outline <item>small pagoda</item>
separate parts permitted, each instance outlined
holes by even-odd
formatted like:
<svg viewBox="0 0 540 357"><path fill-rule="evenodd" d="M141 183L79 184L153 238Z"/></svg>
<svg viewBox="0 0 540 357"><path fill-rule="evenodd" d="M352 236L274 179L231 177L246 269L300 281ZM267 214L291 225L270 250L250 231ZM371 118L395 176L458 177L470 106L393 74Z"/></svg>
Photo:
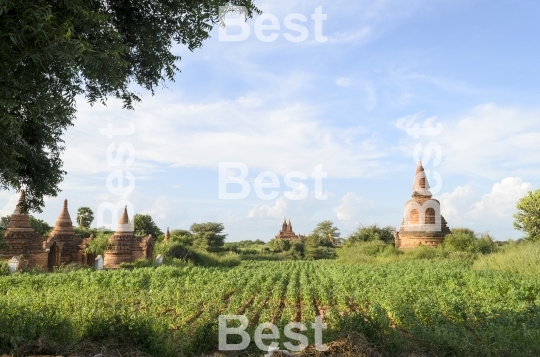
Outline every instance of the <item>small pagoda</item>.
<svg viewBox="0 0 540 357"><path fill-rule="evenodd" d="M132 224L130 223L126 206L118 224L117 230L109 239L109 249L105 251L104 258L104 268L119 268L121 263L126 262L133 262L139 259L153 259L154 242L151 235L144 237L136 236Z"/></svg>
<svg viewBox="0 0 540 357"><path fill-rule="evenodd" d="M46 238L38 234L32 227L30 223L30 217L27 213L22 211L22 207L25 199L25 192L21 191L20 199L12 215L4 236L4 241L7 247L5 250L0 250L0 259L9 259L15 256L22 256L26 264L34 266L47 266L47 254L45 250L45 244Z"/></svg>
<svg viewBox="0 0 540 357"><path fill-rule="evenodd" d="M67 264L73 262L83 263L83 251L80 250L84 239L76 235L73 226L68 209L68 201L64 199L63 207L55 224L54 228L47 238L46 245L49 254L47 266L50 268L61 265L62 263Z"/></svg>
<svg viewBox="0 0 540 357"><path fill-rule="evenodd" d="M399 232L394 227L395 246L399 249L413 248L420 245L424 245L434 247L444 242L444 237L451 233L446 221L440 212L440 202L432 198L432 194L429 190L430 186L421 162L419 160L413 184L413 190L412 199L406 202L404 212L404 216Z"/></svg>

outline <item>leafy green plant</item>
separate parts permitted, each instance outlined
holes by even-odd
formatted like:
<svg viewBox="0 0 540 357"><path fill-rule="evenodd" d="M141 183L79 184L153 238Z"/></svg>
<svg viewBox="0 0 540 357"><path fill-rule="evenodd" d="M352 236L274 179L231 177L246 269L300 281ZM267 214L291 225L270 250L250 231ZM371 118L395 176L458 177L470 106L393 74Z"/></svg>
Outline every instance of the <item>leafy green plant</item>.
<svg viewBox="0 0 540 357"><path fill-rule="evenodd" d="M515 228L524 232L527 234L527 239L534 241L540 241L540 189L533 192L530 192L519 200L516 206L518 211L514 216L515 219L514 224Z"/></svg>
<svg viewBox="0 0 540 357"><path fill-rule="evenodd" d="M109 245L109 238L111 237L111 233L107 233L99 232L94 238L94 239L89 242L87 249L87 253L92 253L96 255L102 255L102 257L107 249L108 249Z"/></svg>
<svg viewBox="0 0 540 357"><path fill-rule="evenodd" d="M382 241L389 244L394 242L393 228L389 226L382 228L375 224L370 226L362 227L357 228L357 230L348 236L346 240L346 245L352 245L360 242L377 241Z"/></svg>

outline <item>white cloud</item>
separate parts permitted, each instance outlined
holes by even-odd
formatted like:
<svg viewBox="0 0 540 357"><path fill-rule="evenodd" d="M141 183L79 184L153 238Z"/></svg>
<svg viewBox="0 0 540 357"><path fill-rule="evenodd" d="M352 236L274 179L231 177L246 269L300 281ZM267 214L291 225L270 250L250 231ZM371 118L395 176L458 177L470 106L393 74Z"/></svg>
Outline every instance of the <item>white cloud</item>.
<svg viewBox="0 0 540 357"><path fill-rule="evenodd" d="M437 123L442 123L442 131L439 135L423 136L420 140L434 142L442 148L443 155L441 163L436 170L442 172L457 174L477 175L494 180L505 176L540 177L540 153L538 143L540 139L540 109L522 109L510 107L503 107L490 103L477 106L467 113L455 118L441 120L436 117L432 117L422 121L422 114L420 113L398 119L395 125L400 129L405 130L418 122L421 127L435 127ZM409 144L403 146L409 156L411 151L411 146L418 144L418 140L410 136L402 142ZM427 167L432 164L423 161Z"/></svg>
<svg viewBox="0 0 540 357"><path fill-rule="evenodd" d="M482 219L486 220L490 218L497 219L511 219L516 209L516 204L519 199L525 195L528 191L532 190L532 186L530 183L524 182L518 177L506 177L499 183L494 184L491 192L483 196L481 200L474 205L467 215L475 219Z"/></svg>
<svg viewBox="0 0 540 357"><path fill-rule="evenodd" d="M315 194L311 191L306 198L299 200L292 200L283 195L276 199L274 205L262 205L252 208L247 215L248 218L277 218L281 219L285 216L286 217L303 218L307 219L312 217L314 213L319 210L324 209L327 205L328 200L319 200L315 198ZM298 187L292 190L293 195L298 195L304 190L308 189L304 183L300 183ZM332 196L329 192L324 192L330 197Z"/></svg>
<svg viewBox="0 0 540 357"><path fill-rule="evenodd" d="M334 33L328 38L328 42L332 44L340 44L354 42L363 42L367 41L372 33L370 26L365 26L358 30L351 32L338 32Z"/></svg>
<svg viewBox="0 0 540 357"><path fill-rule="evenodd" d="M2 209L0 209L0 217L1 217L13 214L20 197L20 194L16 193L13 194L8 192L2 192L2 200L7 199L6 203Z"/></svg>
<svg viewBox="0 0 540 357"><path fill-rule="evenodd" d="M394 123L398 129L405 131L414 127L416 123L420 128L436 128L436 123L437 117L433 116L425 119L423 119L423 113L419 112L414 114L398 118Z"/></svg>
<svg viewBox="0 0 540 357"><path fill-rule="evenodd" d="M147 209L141 212L143 214L150 214L154 219L158 219L162 220L166 218L172 207L167 197L165 196L160 196L155 202L150 209Z"/></svg>
<svg viewBox="0 0 540 357"><path fill-rule="evenodd" d="M334 208L333 210L336 214L339 221L354 221L355 223L359 222L363 219L362 214L371 209L374 208L375 204L373 200L369 200L359 196L354 192L348 192L342 197L340 201L340 205Z"/></svg>
<svg viewBox="0 0 540 357"><path fill-rule="evenodd" d="M465 212L470 210L476 197L473 188L469 185L455 187L454 192L446 193L442 193L438 199L441 205L441 213L445 218L449 225L456 227L465 224L463 217Z"/></svg>
<svg viewBox="0 0 540 357"><path fill-rule="evenodd" d="M335 84L342 87L349 87L353 86L353 81L348 77L340 77L335 80Z"/></svg>
<svg viewBox="0 0 540 357"><path fill-rule="evenodd" d="M159 100L155 97L146 99L142 107L133 112L121 111L117 106L88 108L83 106L74 128L69 130L66 139L65 167L68 172L87 173L110 172L123 169L141 175L154 172L159 165L190 167L204 167L217 169L219 162L243 162L251 170L269 170L282 175L292 171L302 171L308 176L318 164L332 177L372 177L388 169L378 161L389 155L389 149L372 133L361 127L330 127L318 121L316 108L297 103L276 106L274 100L244 96L237 99L191 104L180 102L173 96L161 92ZM111 166L106 159L107 147L114 142L117 150L121 141L132 144L136 152L136 158L132 166ZM135 124L136 132L129 136L120 136L111 140L99 134L96 122L101 122L104 128L109 121L116 127L126 127L131 123Z"/></svg>

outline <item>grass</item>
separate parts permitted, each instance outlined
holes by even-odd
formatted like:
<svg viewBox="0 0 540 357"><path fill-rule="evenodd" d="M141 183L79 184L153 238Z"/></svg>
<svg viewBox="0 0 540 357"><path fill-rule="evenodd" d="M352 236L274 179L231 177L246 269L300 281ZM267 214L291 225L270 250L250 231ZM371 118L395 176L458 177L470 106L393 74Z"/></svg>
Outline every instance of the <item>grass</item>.
<svg viewBox="0 0 540 357"><path fill-rule="evenodd" d="M502 247L495 253L483 256L476 260L473 265L474 269L503 271L512 274L518 274L531 275L539 277L540 275L540 243L525 242L519 243L521 244L512 243Z"/></svg>

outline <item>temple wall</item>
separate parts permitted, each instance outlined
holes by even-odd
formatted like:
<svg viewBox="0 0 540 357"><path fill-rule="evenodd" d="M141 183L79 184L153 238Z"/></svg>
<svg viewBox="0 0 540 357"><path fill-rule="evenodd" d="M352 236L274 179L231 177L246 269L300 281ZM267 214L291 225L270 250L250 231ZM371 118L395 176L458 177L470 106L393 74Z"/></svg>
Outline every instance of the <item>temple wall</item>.
<svg viewBox="0 0 540 357"><path fill-rule="evenodd" d="M124 262L132 262L133 260L132 253L131 251L127 252L121 252L105 251L104 256L104 268L112 269L116 269L120 268L120 264Z"/></svg>

